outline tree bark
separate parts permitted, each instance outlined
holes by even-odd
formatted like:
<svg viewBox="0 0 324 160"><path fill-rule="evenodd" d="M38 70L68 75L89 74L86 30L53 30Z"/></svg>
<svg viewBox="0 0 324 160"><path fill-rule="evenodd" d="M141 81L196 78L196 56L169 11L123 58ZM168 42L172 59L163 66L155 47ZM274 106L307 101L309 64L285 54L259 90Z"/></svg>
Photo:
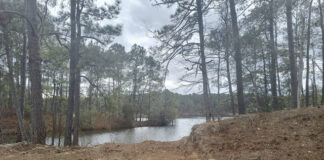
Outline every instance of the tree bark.
<svg viewBox="0 0 324 160"><path fill-rule="evenodd" d="M76 9L77 9L76 16L77 35L76 42L76 64L75 85L75 90L74 109L75 115L73 127L73 145L78 145L79 133L79 125L80 107L80 93L81 75L81 71L79 63L80 57L80 52L81 34L81 12L82 10L80 5L80 0L77 0Z"/></svg>
<svg viewBox="0 0 324 160"><path fill-rule="evenodd" d="M298 35L299 31L297 30L298 26L296 22L296 27L295 33L296 31L297 42L299 50L299 58L298 71L298 75L297 73L298 78L297 83L298 83L297 96L297 108L300 108L302 104L302 93L303 89L302 82L303 78L304 64L304 41L305 35L304 37L305 27L305 17L302 12L301 19L302 22L301 27L301 32L300 30L301 35L299 37Z"/></svg>
<svg viewBox="0 0 324 160"><path fill-rule="evenodd" d="M229 54L227 51L226 56L226 67L227 77L229 90L230 98L230 105L232 110L232 114L235 115L236 113L235 109L234 96L232 89L232 84L230 70Z"/></svg>
<svg viewBox="0 0 324 160"><path fill-rule="evenodd" d="M3 108L0 107L0 145L4 143L3 139L2 126L2 110L1 109Z"/></svg>
<svg viewBox="0 0 324 160"><path fill-rule="evenodd" d="M80 75L80 71L79 68L76 74L76 78L75 95L75 100L74 107L75 117L73 122L74 122L73 127L74 131L73 129L73 145L78 145L79 133L79 124L80 108L80 82L81 84Z"/></svg>
<svg viewBox="0 0 324 160"><path fill-rule="evenodd" d="M237 92L238 104L239 114L245 114L245 110L244 93L243 83L242 74L242 63L240 38L238 26L237 21L237 17L234 0L229 0L230 4L230 8L231 14L232 23L234 42L235 57L236 63L236 70L237 88Z"/></svg>
<svg viewBox="0 0 324 160"><path fill-rule="evenodd" d="M269 17L269 24L270 42L271 59L270 72L270 81L271 85L272 103L272 109L277 110L279 109L278 103L277 90L276 71L276 67L277 55L275 47L274 31L274 27L273 6L274 4L273 0L270 0L269 9L270 10Z"/></svg>
<svg viewBox="0 0 324 160"><path fill-rule="evenodd" d="M70 55L70 68L69 83L68 104L66 114L66 127L65 132L64 145L67 146L72 145L72 131L73 117L75 94L75 86L76 78L75 80L76 68L76 48L77 43L76 36L76 0L70 0L70 14L71 36Z"/></svg>
<svg viewBox="0 0 324 160"><path fill-rule="evenodd" d="M218 111L217 116L218 114L217 118L220 118L221 113L219 112L221 112L220 107L220 78L221 62L221 52L218 52L218 57L217 72L217 101L216 105L217 103L216 107L218 107Z"/></svg>
<svg viewBox="0 0 324 160"><path fill-rule="evenodd" d="M322 10L321 0L318 0L318 4L319 6L318 6L320 11L320 26L321 26L322 37L321 37L322 38L322 62L324 62L324 24L323 24L323 10ZM323 105L324 104L324 78L322 79L322 100L321 100L321 104ZM322 75L323 75L323 77L324 77L324 69L323 68ZM324 63L322 63L322 67L324 68Z"/></svg>
<svg viewBox="0 0 324 160"><path fill-rule="evenodd" d="M266 65L266 56L262 48L262 53L263 69L263 73L264 89L264 103L263 110L268 111L270 111L268 104L268 83Z"/></svg>
<svg viewBox="0 0 324 160"><path fill-rule="evenodd" d="M313 50L312 66L312 73L313 77L312 88L312 93L313 91L312 96L313 106L317 105L318 101L317 89L316 80L315 64L315 51Z"/></svg>
<svg viewBox="0 0 324 160"><path fill-rule="evenodd" d="M42 113L43 103L42 93L41 76L41 61L40 52L39 38L36 32L33 31L33 28L37 28L38 23L37 20L37 10L38 12L36 0L27 0L26 7L27 12L27 16L32 25L28 25L28 36L29 58L29 70L31 85L31 100L32 104L31 123L31 135L32 143L36 143L45 144L46 135L45 124L43 117L43 111Z"/></svg>
<svg viewBox="0 0 324 160"><path fill-rule="evenodd" d="M209 121L211 120L212 115L210 102L209 97L209 86L207 69L206 65L205 50L204 27L202 13L202 4L201 0L196 0L197 13L198 19L199 30L200 50L201 67L203 82L203 90L204 102L207 113L206 114L206 120Z"/></svg>
<svg viewBox="0 0 324 160"><path fill-rule="evenodd" d="M280 98L282 95L281 90L281 86L279 72L280 72L279 69L279 64L278 60L279 62L278 58L279 60L279 55L277 54L276 63L276 72L277 76L278 92ZM278 49L278 41L277 43L278 39L278 33L277 29L278 31L277 23L275 23L275 47L276 53Z"/></svg>
<svg viewBox="0 0 324 160"><path fill-rule="evenodd" d="M137 64L135 64L135 66L133 72L133 77L134 75L133 80L133 84L132 99L131 100L134 105L135 103L136 98L137 84L137 71L138 73L137 68L138 67ZM134 62L136 63L138 62Z"/></svg>
<svg viewBox="0 0 324 160"><path fill-rule="evenodd" d="M62 127L62 113L63 107L62 109L63 105L62 107L63 97L63 73L61 73L60 84L60 88L59 95L60 93L59 109L59 115L58 130L58 146L62 145L61 144Z"/></svg>
<svg viewBox="0 0 324 160"><path fill-rule="evenodd" d="M296 59L294 49L294 41L292 23L292 0L286 0L286 6L287 24L288 41L289 53L289 59L290 65L289 63L290 68L291 80L290 78L291 84L291 88L292 102L292 106L293 108L297 108L298 100L297 94L298 90L297 78Z"/></svg>
<svg viewBox="0 0 324 160"><path fill-rule="evenodd" d="M229 27L228 22L228 1L226 0L225 5L226 3L226 15L224 23L225 23L227 34L226 32L225 39L225 52L226 70L227 78L229 91L230 97L230 106L232 110L232 114L235 115L236 113L235 109L234 96L232 88L232 83L230 69L230 54L229 49L230 51L230 45L229 41L230 39L229 35L230 33L228 27Z"/></svg>
<svg viewBox="0 0 324 160"><path fill-rule="evenodd" d="M151 107L151 91L152 85L151 81L152 83L153 71L152 67L150 64L149 77L150 77L149 82L148 97L148 109L147 113L148 119L150 119Z"/></svg>
<svg viewBox="0 0 324 160"><path fill-rule="evenodd" d="M56 121L57 120L56 116L57 118L56 113L57 113L56 104L55 105L57 91L56 90L56 74L54 71L53 80L53 95L51 104L52 112L52 138L51 145L54 145L54 143L56 132Z"/></svg>
<svg viewBox="0 0 324 160"><path fill-rule="evenodd" d="M2 125L3 127L2 122L2 105L3 107L2 100L4 99L0 98L0 144L3 144L4 143L3 138ZM0 69L0 79L2 79L2 72ZM0 90L0 96L2 96L2 92L4 91ZM1 87L2 83L0 80L0 85Z"/></svg>
<svg viewBox="0 0 324 160"><path fill-rule="evenodd" d="M305 96L306 100L306 107L309 106L309 77L310 67L309 60L310 44L310 40L311 24L311 20L312 6L313 0L311 0L310 3L309 7L308 20L307 37L307 45L306 62L306 98Z"/></svg>

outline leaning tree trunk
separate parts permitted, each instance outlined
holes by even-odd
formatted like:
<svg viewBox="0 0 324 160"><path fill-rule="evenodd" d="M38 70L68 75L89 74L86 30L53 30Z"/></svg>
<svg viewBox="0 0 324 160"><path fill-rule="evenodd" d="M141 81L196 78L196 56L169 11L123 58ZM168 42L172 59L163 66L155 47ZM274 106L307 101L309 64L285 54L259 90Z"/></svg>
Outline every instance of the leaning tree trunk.
<svg viewBox="0 0 324 160"><path fill-rule="evenodd" d="M29 57L29 70L31 85L31 102L32 106L31 117L31 137L32 143L36 143L45 144L46 135L45 124L43 117L43 111L42 113L43 103L42 93L41 76L41 64L40 49L39 38L36 30L38 25L37 18L37 4L36 0L27 0L26 7L27 12L27 16L31 24L32 25L28 25L28 35Z"/></svg>
<svg viewBox="0 0 324 160"><path fill-rule="evenodd" d="M312 6L313 0L311 0L309 7L308 20L307 37L307 45L306 62L306 98L305 96L306 100L306 107L309 106L309 78L310 66L309 61L310 61L309 57L310 47L310 40L311 24L311 20Z"/></svg>
<svg viewBox="0 0 324 160"><path fill-rule="evenodd" d="M270 0L270 7L269 20L269 24L270 42L271 59L270 66L270 81L271 85L272 103L272 109L277 110L279 109L278 103L277 90L276 71L276 67L277 55L275 47L274 30L274 20L273 13L274 15L273 6L274 4L273 0Z"/></svg>
<svg viewBox="0 0 324 160"><path fill-rule="evenodd" d="M200 48L201 69L202 73L203 83L203 90L204 102L207 113L206 114L206 120L209 121L210 121L212 116L210 103L209 96L209 86L207 70L206 63L205 52L204 31L204 27L202 13L202 5L201 0L196 0L197 10L198 21L199 29Z"/></svg>
<svg viewBox="0 0 324 160"><path fill-rule="evenodd" d="M22 117L24 117L24 113L25 99L26 81L26 67L27 49L27 37L26 33L23 33L23 51L20 60L20 82L21 80L20 89L19 105L22 115ZM22 141L22 137L19 130L19 131L17 135L17 139L16 140L17 142L21 142ZM19 128L18 126L18 130Z"/></svg>
<svg viewBox="0 0 324 160"><path fill-rule="evenodd" d="M10 52L10 45L9 30L7 24L6 24L2 27L4 27L4 34L3 34L5 41L4 40L5 53L7 57L8 75L9 79L9 83L10 91L9 93L11 97L11 102L16 111L16 113L18 120L18 125L20 133L17 133L21 135L23 141L26 140L26 136L24 128L23 120L23 116L19 107L17 103L18 98L17 100L16 90L14 82L14 77L13 72L14 74L13 67L13 58L11 53Z"/></svg>
<svg viewBox="0 0 324 160"><path fill-rule="evenodd" d="M238 104L239 114L245 114L245 110L244 93L243 83L242 74L242 63L240 38L238 26L237 21L237 17L234 0L229 0L230 4L231 17L232 21L233 34L234 42L235 57L236 63L236 70L237 88L237 92Z"/></svg>

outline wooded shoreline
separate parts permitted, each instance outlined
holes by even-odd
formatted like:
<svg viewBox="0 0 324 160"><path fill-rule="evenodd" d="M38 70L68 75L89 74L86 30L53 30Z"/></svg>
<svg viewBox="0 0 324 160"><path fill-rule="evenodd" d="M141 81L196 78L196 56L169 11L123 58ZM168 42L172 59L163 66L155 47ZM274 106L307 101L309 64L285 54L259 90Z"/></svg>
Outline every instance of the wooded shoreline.
<svg viewBox="0 0 324 160"><path fill-rule="evenodd" d="M277 111L272 113L249 114L218 122L210 122L194 126L190 136L174 142L167 142L147 141L137 144L124 144L108 143L91 147L57 147L45 145L18 143L14 144L0 145L0 152L1 158L11 160L18 160L23 159L27 160L50 159L60 159L64 160L75 159L94 159L113 160L136 159L149 160L153 159L166 160L175 159L184 160L215 159L219 160L238 159L279 159L292 160L301 159L322 160L324 153L324 132L324 106L320 107L313 107L290 110Z"/></svg>

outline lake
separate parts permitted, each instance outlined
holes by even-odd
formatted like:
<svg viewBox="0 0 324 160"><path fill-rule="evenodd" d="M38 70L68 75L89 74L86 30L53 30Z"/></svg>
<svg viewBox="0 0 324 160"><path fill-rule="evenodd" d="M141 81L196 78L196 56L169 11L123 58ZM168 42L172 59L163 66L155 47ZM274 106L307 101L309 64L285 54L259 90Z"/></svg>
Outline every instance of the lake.
<svg viewBox="0 0 324 160"><path fill-rule="evenodd" d="M194 125L199 124L206 122L205 117L196 117L192 118L180 118L176 119L174 125L157 127L140 127L108 132L90 132L82 133L79 137L79 146L92 146L105 143L140 143L147 140L164 141L174 141L179 140L184 137L190 135L191 129ZM46 144L51 144L51 139L49 136L46 140ZM56 138L55 143L57 146L58 138Z"/></svg>

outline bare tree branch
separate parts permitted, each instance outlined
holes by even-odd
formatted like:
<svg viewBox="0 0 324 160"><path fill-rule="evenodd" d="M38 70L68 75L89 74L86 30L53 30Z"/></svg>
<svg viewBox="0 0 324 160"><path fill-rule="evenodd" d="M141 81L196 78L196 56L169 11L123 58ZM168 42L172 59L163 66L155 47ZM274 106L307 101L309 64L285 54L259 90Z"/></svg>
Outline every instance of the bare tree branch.
<svg viewBox="0 0 324 160"><path fill-rule="evenodd" d="M24 15L20 13L15 11L1 10L0 9L0 14L6 14L4 13L10 14L17 15L25 19L31 27L34 35L36 35L38 37L37 31L36 30L29 19Z"/></svg>

